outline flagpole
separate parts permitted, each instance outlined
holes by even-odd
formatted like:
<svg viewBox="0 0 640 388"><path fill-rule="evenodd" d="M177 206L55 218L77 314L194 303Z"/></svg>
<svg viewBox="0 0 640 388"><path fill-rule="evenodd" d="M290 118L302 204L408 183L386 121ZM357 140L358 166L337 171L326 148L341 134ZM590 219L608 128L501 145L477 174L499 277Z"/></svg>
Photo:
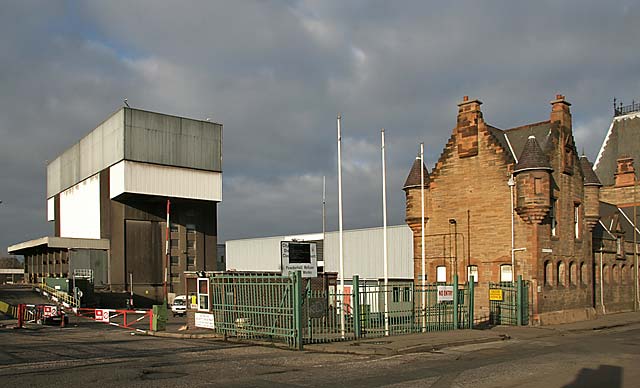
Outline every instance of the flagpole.
<svg viewBox="0 0 640 388"><path fill-rule="evenodd" d="M382 165L382 188L383 222L383 251L384 273L384 285L385 289L384 296L384 308L385 330L385 336L389 336L389 320L388 297L389 288L388 285L388 261L387 238L387 217L386 194L386 169L385 146L385 132L383 127L381 130L381 143Z"/></svg>
<svg viewBox="0 0 640 388"><path fill-rule="evenodd" d="M345 291L344 286L344 272L343 227L342 191L341 151L341 115L338 113L337 120L337 137L338 159L338 201L339 223L339 259L340 295L340 319L341 337L345 338L345 330L344 295Z"/></svg>
<svg viewBox="0 0 640 388"><path fill-rule="evenodd" d="M420 143L420 155L421 187L421 269L422 301L423 325L423 331L426 331L426 286L425 282L426 278L425 257L425 233L424 229L425 221L424 180L424 143Z"/></svg>

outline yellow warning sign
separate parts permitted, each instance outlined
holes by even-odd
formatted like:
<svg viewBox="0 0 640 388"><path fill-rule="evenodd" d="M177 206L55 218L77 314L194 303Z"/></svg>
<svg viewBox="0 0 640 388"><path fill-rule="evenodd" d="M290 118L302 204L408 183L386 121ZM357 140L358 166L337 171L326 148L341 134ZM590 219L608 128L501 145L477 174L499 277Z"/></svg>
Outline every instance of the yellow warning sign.
<svg viewBox="0 0 640 388"><path fill-rule="evenodd" d="M489 297L490 301L502 301L503 299L503 290L501 289L490 289L489 292Z"/></svg>

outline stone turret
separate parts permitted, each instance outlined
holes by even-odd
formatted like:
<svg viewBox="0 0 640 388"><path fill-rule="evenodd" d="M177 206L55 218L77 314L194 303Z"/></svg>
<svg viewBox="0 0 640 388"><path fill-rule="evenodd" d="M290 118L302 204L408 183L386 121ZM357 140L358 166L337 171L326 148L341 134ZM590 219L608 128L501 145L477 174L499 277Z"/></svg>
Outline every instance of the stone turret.
<svg viewBox="0 0 640 388"><path fill-rule="evenodd" d="M585 221L587 228L591 231L600 218L599 207L600 188L602 184L593 170L593 166L586 156L584 155L580 157L580 162L584 178L584 203Z"/></svg>
<svg viewBox="0 0 640 388"><path fill-rule="evenodd" d="M421 167L423 170L425 191L429 189L430 181L428 170L421 162L419 157L417 157L413 164L409 174L403 187L406 194L406 222L411 228L413 224L419 228L421 221L421 202L420 198L421 192ZM425 207L426 205L426 197L425 199Z"/></svg>
<svg viewBox="0 0 640 388"><path fill-rule="evenodd" d="M518 162L515 167L514 172L517 196L515 210L524 221L530 224L538 224L542 222L549 210L551 205L550 192L552 168L548 159L540 147L534 135L528 138Z"/></svg>

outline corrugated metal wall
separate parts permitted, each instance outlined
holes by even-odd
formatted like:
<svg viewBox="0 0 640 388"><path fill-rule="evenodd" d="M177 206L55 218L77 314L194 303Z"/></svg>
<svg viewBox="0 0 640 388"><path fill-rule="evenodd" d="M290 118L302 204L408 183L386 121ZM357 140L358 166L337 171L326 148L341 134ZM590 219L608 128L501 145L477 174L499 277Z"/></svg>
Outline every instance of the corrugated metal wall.
<svg viewBox="0 0 640 388"><path fill-rule="evenodd" d="M280 271L281 263L280 243L284 240L285 236L272 237L240 240L230 240L226 242L227 270L248 271L264 271L268 272L273 271Z"/></svg>
<svg viewBox="0 0 640 388"><path fill-rule="evenodd" d="M344 231L344 253L345 277L350 278L356 273L363 279L378 279L383 277L383 233L382 228L370 228ZM239 240L230 240L226 242L227 258L227 269L234 269L240 271L280 271L280 242L290 239L291 235ZM413 279L413 248L412 233L409 227L405 225L388 227L388 247L389 277ZM339 232L328 232L324 242L323 256L325 264L324 272L339 272ZM308 241L318 238L318 234L295 236L299 239Z"/></svg>
<svg viewBox="0 0 640 388"><path fill-rule="evenodd" d="M345 277L351 278L355 273L364 279L375 279L383 277L383 228L371 228L370 229L348 230L344 232L344 259ZM388 274L390 278L413 278L413 248L412 233L409 227L405 225L388 227L388 256L389 270ZM339 232L332 232L326 234L325 249L325 272L339 272Z"/></svg>
<svg viewBox="0 0 640 388"><path fill-rule="evenodd" d="M125 109L125 146L124 157L128 160L213 171L222 171L221 156L222 126L218 124L138 110Z"/></svg>
<svg viewBox="0 0 640 388"><path fill-rule="evenodd" d="M47 198L51 198L56 194L109 167L124 159L135 161L218 172L222 171L221 149L222 143L222 125L218 124L128 108L122 108L102 123L87 135L47 165Z"/></svg>
<svg viewBox="0 0 640 388"><path fill-rule="evenodd" d="M54 160L47 167L47 197L49 198L62 191L95 174L101 170L124 158L124 112L120 110L111 116L78 142L68 149Z"/></svg>
<svg viewBox="0 0 640 388"><path fill-rule="evenodd" d="M125 192L132 193L163 196L175 198L182 198L215 201L222 201L222 173L217 172L200 170L127 161L122 161L110 168L110 197L113 198Z"/></svg>

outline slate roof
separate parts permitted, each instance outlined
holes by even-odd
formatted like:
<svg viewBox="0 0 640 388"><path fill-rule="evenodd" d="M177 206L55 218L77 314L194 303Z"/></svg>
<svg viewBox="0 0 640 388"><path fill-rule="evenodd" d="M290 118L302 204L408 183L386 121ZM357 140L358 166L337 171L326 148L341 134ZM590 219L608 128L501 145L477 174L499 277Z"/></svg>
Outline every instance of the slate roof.
<svg viewBox="0 0 640 388"><path fill-rule="evenodd" d="M527 140L524 146L514 170L516 173L520 171L535 169L553 170L547 157L540 147L534 135L530 135Z"/></svg>
<svg viewBox="0 0 640 388"><path fill-rule="evenodd" d="M420 187L421 179L420 164L420 159L421 158L417 157L414 162L411 169L409 174L404 184L403 189L414 187ZM423 163L422 167L424 170L424 186L428 188L430 180L429 174L427 169Z"/></svg>
<svg viewBox="0 0 640 388"><path fill-rule="evenodd" d="M598 239L611 240L615 240L614 232L618 229L624 234L626 242L627 241L632 243L634 230L633 223L633 207L619 208L615 206L604 202L600 202L600 223L596 224L593 230L593 238ZM640 241L640 233L638 233L638 228L636 225L636 237L637 241ZM636 207L636 210L640 218L640 207Z"/></svg>
<svg viewBox="0 0 640 388"><path fill-rule="evenodd" d="M594 170L600 181L603 185L608 186L615 184L614 174L617 168L617 159L623 157L630 157L634 159L634 166L636 171L640 171L640 113L636 112L629 115L614 117L594 164Z"/></svg>
<svg viewBox="0 0 640 388"><path fill-rule="evenodd" d="M580 162L583 173L584 179L584 186L603 186L593 170L593 166L586 156L584 155L580 157Z"/></svg>
<svg viewBox="0 0 640 388"><path fill-rule="evenodd" d="M515 156L518 160L523 151L529 137L533 135L536 139L540 147L544 151L546 151L548 146L551 133L551 125L550 121L543 121L506 130L504 133L512 149Z"/></svg>

